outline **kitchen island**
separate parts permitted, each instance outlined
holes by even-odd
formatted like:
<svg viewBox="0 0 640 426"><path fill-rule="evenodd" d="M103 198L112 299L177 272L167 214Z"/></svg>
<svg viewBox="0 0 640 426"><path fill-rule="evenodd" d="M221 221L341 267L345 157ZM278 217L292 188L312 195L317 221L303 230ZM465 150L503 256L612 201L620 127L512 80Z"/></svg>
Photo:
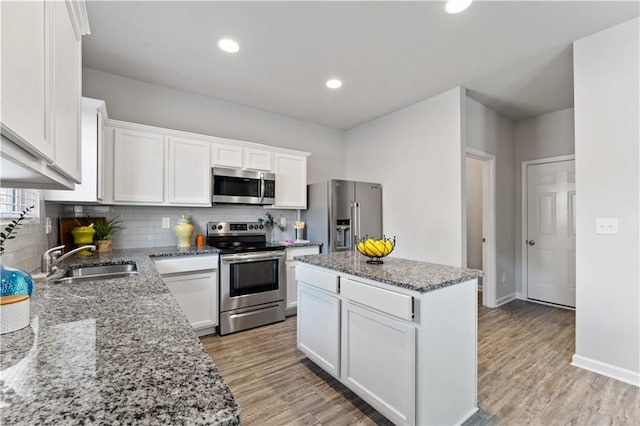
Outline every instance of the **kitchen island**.
<svg viewBox="0 0 640 426"><path fill-rule="evenodd" d="M231 392L154 266L151 256L182 256L217 253L216 248L182 249L164 248L121 250L108 253L72 257L61 264L61 270L72 265L136 261L139 272L138 276L63 284L50 283L36 284L31 305L31 326L3 336L0 354L0 394L2 406L0 420L2 424L76 424L93 423L116 424L239 424L240 410Z"/></svg>
<svg viewBox="0 0 640 426"><path fill-rule="evenodd" d="M358 253L342 252L295 257L298 291L297 344L299 349L310 359L349 388L397 425L447 425L460 424L476 412L477 366L477 278L483 275L480 271L395 258L385 258L383 266L366 264L367 258Z"/></svg>

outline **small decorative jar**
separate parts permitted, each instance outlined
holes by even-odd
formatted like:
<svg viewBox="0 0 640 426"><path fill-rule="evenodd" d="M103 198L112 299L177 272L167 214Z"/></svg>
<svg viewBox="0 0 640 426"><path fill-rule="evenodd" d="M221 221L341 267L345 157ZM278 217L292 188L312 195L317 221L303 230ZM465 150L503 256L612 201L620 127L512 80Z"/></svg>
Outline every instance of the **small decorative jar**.
<svg viewBox="0 0 640 426"><path fill-rule="evenodd" d="M79 227L76 227L71 230L74 242L78 246L89 245L93 244L94 235L96 231L92 226L83 226ZM77 253L80 255L93 255L89 250L83 250Z"/></svg>
<svg viewBox="0 0 640 426"><path fill-rule="evenodd" d="M0 265L0 334L3 334L19 330L29 325L30 321L30 297L33 291L33 280L30 274L24 271Z"/></svg>
<svg viewBox="0 0 640 426"><path fill-rule="evenodd" d="M186 217L185 215L182 215L181 219L178 220L178 224L174 228L174 232L176 236L177 240L177 246L181 248L187 248L191 246L191 238L194 230L193 226Z"/></svg>

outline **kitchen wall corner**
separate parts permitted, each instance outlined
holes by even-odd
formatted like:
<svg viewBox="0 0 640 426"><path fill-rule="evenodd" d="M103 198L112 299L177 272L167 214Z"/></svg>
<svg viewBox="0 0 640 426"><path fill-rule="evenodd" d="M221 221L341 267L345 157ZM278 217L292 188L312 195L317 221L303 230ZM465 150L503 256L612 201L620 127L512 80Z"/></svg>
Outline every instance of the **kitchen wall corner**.
<svg viewBox="0 0 640 426"><path fill-rule="evenodd" d="M7 266L21 269L30 272L38 272L40 267L40 261L42 253L49 248L57 244L58 228L58 218L62 210L62 206L55 203L46 203L41 191L39 208L40 212L38 219L32 219L24 221L22 225L15 233L16 238L6 241L5 252L0 259L2 264ZM48 235L45 231L46 217L52 218L52 230Z"/></svg>

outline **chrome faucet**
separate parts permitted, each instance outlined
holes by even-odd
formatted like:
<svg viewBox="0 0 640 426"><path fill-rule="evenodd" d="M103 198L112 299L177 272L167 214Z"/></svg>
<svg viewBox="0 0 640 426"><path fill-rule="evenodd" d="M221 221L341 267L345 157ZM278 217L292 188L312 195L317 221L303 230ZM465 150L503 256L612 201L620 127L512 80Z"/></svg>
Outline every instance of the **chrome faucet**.
<svg viewBox="0 0 640 426"><path fill-rule="evenodd" d="M62 250L66 245L61 245L48 250L42 255L41 262L41 272L49 274L57 270L56 264L80 251L85 250L95 251L96 245L87 245L79 247L61 256Z"/></svg>

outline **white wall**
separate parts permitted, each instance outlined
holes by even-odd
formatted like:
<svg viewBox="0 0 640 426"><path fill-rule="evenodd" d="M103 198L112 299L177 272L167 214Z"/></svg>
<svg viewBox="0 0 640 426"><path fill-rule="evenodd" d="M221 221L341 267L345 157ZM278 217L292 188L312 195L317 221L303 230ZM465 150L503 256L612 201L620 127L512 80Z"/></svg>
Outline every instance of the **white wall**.
<svg viewBox="0 0 640 426"><path fill-rule="evenodd" d="M344 131L330 128L202 96L91 69L83 68L83 96L105 100L109 118L234 139L311 152L308 164L308 183L334 178L341 178L344 174Z"/></svg>
<svg viewBox="0 0 640 426"><path fill-rule="evenodd" d="M521 259L524 242L521 241L522 223L521 219L522 213L522 177L521 170L523 161L527 161L574 154L574 110L571 108L515 122L515 202L516 212L515 247L516 251L515 262L516 292L522 293L522 264Z"/></svg>
<svg viewBox="0 0 640 426"><path fill-rule="evenodd" d="M465 100L465 137L466 147L479 150L495 156L495 174L496 186L495 190L496 262L496 296L498 300L515 296L515 178L514 155L514 126L512 121L502 116L492 109L467 96Z"/></svg>
<svg viewBox="0 0 640 426"><path fill-rule="evenodd" d="M640 200L639 150L640 132L639 82L640 68L639 19L635 19L574 42L575 130L577 213L577 242L576 353L573 360L575 364L640 385L640 238L639 234ZM615 235L595 234L595 218L619 218L619 233Z"/></svg>
<svg viewBox="0 0 640 426"><path fill-rule="evenodd" d="M466 161L466 221L467 243L466 248L467 258L466 267L477 269L482 269L483 265L482 261L483 249L483 195L482 186L483 180L482 173L483 165L481 161L467 156Z"/></svg>
<svg viewBox="0 0 640 426"><path fill-rule="evenodd" d="M346 175L348 179L378 182L383 184L383 230L385 234L397 236L397 245L393 255L405 258L461 266L463 254L462 241L462 194L461 99L465 90L457 88L347 131L346 136Z"/></svg>

